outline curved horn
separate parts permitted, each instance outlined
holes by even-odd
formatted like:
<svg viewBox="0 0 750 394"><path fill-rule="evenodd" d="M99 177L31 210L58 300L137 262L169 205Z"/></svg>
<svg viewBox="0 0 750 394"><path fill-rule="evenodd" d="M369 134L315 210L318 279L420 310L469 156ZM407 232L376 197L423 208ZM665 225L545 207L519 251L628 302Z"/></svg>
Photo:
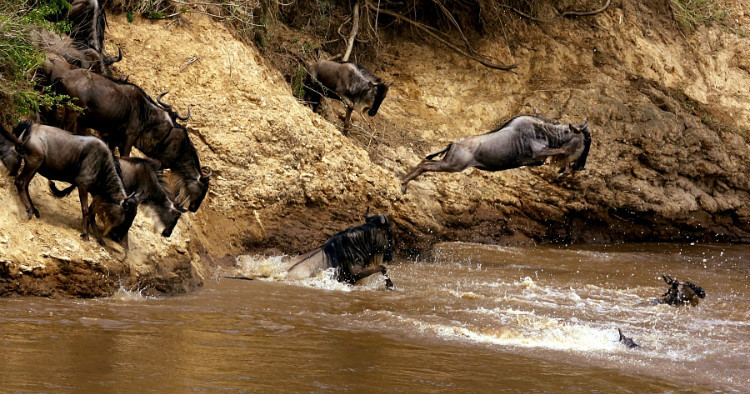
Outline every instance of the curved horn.
<svg viewBox="0 0 750 394"><path fill-rule="evenodd" d="M165 108L170 108L172 107L162 102L161 99L164 96L169 93L169 91L165 91L167 92L161 93L159 96L158 95L156 100L158 104L159 104Z"/></svg>
<svg viewBox="0 0 750 394"><path fill-rule="evenodd" d="M209 180L212 174L213 173L211 169L207 167L203 167L201 171L202 173L201 177L199 178L202 180Z"/></svg>
<svg viewBox="0 0 750 394"><path fill-rule="evenodd" d="M365 216L366 220L370 218L370 207L368 206L366 210L366 214Z"/></svg>
<svg viewBox="0 0 750 394"><path fill-rule="evenodd" d="M186 116L184 117L179 116L179 114L176 114L176 117L181 120L185 121L189 119L191 115L191 109L192 108L188 107L188 112Z"/></svg>
<svg viewBox="0 0 750 394"><path fill-rule="evenodd" d="M586 119L584 123L581 127L581 129L587 129L588 127L588 119Z"/></svg>

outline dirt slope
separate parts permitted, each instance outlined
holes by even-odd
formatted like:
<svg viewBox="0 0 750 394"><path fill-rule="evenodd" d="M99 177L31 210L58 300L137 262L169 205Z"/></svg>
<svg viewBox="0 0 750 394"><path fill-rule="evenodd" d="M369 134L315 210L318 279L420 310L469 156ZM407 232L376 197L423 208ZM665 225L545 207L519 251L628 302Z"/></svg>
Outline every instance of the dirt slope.
<svg viewBox="0 0 750 394"><path fill-rule="evenodd" d="M498 243L516 242L708 239L750 241L750 151L745 123L750 119L750 68L744 57L750 46L745 30L750 24L738 2L735 28L712 27L684 37L672 23L666 8L624 1L595 17L541 25L518 19L509 38L486 38L480 50L519 64L518 76L487 69L432 46L401 41L389 48L385 63L373 69L395 83L376 118L353 117L362 126L346 138L338 130L341 105L334 103L327 108L330 122L296 102L282 76L254 50L234 38L221 24L202 16L189 16L185 25L111 16L107 40L122 46L125 57L117 68L152 95L169 90L165 99L183 114L190 105L193 115L187 124L203 163L214 170L210 193L198 213L185 215L168 241L152 231L149 218L140 218L131 236L131 252L126 260L118 250L79 241L79 214L76 196L54 202L41 178L32 183L31 193L42 213L42 220L25 221L11 180L0 176L0 195L9 208L0 213L0 293L98 295L110 293L119 285L147 287L153 291L183 291L201 282L216 262L231 262L235 254L272 248L294 254L321 244L331 234L359 221L367 205L394 217L401 251L421 251L437 240L461 240ZM594 141L586 170L566 182L554 182L555 169L546 166L491 173L471 169L461 174L427 174L411 183L408 195L401 195L397 177L430 153L463 135L484 132L516 115L537 112L546 118L579 124L588 117Z"/></svg>

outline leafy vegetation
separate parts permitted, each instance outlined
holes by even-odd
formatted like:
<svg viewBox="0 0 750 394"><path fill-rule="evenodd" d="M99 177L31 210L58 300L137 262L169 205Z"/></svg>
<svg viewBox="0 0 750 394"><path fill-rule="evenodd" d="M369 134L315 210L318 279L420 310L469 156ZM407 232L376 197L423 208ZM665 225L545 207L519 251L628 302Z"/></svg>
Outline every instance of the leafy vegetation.
<svg viewBox="0 0 750 394"><path fill-rule="evenodd" d="M716 0L670 0L669 3L675 18L684 28L691 30L695 29L697 25L715 21L721 21L728 17L728 13L722 5L720 1Z"/></svg>
<svg viewBox="0 0 750 394"><path fill-rule="evenodd" d="M20 0L7 0L0 3L0 121L13 122L22 116L37 112L40 107L67 100L48 91L38 91L34 89L34 72L44 59L44 55L40 48L31 41L29 36L31 31L35 29L51 29L60 32L69 31L69 25L63 22L59 23L51 23L47 19L55 20L56 16L64 14L70 6L65 0L38 0L34 1Z"/></svg>

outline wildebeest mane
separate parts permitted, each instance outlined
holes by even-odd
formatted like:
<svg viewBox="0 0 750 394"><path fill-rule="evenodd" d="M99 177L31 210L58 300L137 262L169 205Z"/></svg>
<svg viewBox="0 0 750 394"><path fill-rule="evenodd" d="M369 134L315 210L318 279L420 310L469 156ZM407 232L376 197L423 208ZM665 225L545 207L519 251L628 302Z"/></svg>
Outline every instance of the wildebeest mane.
<svg viewBox="0 0 750 394"><path fill-rule="evenodd" d="M358 63L353 62L349 62L349 64L351 64L355 66L360 72L363 76L375 83L378 84L382 83L382 79L374 74L374 73L364 66Z"/></svg>
<svg viewBox="0 0 750 394"><path fill-rule="evenodd" d="M344 264L349 264L357 262L366 262L376 254L383 254L383 261L386 262L392 261L394 249L393 244L392 231L389 225L386 231L378 231L382 229L373 222L369 222L362 225L349 228L331 237L321 248L329 260L331 266L338 270L343 279L348 282L353 282L354 278L347 277L348 272L344 269Z"/></svg>

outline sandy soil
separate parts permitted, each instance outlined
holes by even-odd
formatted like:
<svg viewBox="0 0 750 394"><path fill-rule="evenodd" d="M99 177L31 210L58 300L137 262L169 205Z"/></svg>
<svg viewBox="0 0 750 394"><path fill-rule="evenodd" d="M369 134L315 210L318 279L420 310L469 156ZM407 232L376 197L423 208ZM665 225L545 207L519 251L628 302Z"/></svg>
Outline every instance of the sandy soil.
<svg viewBox="0 0 750 394"><path fill-rule="evenodd" d="M55 201L41 176L32 183L31 193L43 217L26 222L11 179L0 175L0 196L7 206L0 214L0 294L97 296L109 294L120 286L170 293L186 291L202 282L217 264L231 264L237 254L248 252L299 253L323 243L330 235L361 220L366 207L389 214L395 222L401 252L422 252L438 239L496 243L591 242L688 239L750 241L750 149L746 124L750 119L750 65L744 55L750 50L749 21L740 2L733 11L734 26L703 28L685 36L670 20L667 8L626 1L595 17L543 25L516 20L509 38L488 38L480 44L481 50L519 65L518 75L490 70L438 48L402 40L389 48L385 63L371 68L395 84L376 118L354 116L356 127L347 139L339 132L341 105L331 102L324 119L296 101L282 75L265 61L257 50L238 41L221 24L203 16L188 16L184 24L138 19L129 24L123 15L109 16L108 45L120 44L125 56L116 68L153 96L169 90L165 100L183 114L190 105L193 114L187 125L202 162L214 170L210 192L198 213L184 215L171 239L162 239L147 216L141 214L132 231L129 257L112 244L105 248L79 240L80 212L76 196ZM460 174L426 174L411 183L408 195L401 195L398 179L408 168L462 135L482 133L523 112L559 121L591 124L593 144L586 169L572 179L555 183L556 169L547 166L490 173L472 169Z"/></svg>

